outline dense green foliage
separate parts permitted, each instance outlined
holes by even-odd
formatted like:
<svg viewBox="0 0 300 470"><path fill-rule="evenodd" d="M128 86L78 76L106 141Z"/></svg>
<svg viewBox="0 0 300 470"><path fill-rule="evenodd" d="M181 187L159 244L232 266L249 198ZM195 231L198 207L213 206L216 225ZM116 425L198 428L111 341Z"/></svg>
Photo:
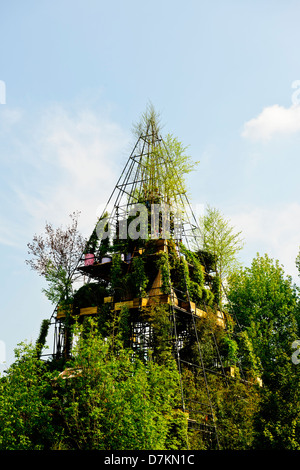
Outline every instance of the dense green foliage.
<svg viewBox="0 0 300 470"><path fill-rule="evenodd" d="M211 426L213 414L217 427L218 449L300 449L300 367L292 362L292 344L299 336L299 292L278 262L266 256L256 256L249 268L235 269L227 279L228 303L224 306L227 313L227 328L220 327L217 321L220 293L220 277L207 275L208 256L203 267L202 254L189 251L182 245L181 250L184 256L178 257L174 246L169 242L169 256L165 252L152 253L151 262L147 262L144 254L136 255L132 261L133 271L122 272L122 264L119 252L113 253L110 283L87 283L72 296L73 310L68 313L65 323L75 328L70 359L59 367L54 361L45 363L39 359L50 322L43 322L38 340L34 346L24 345L16 351L16 360L0 381L0 424L1 432L0 449L203 449L216 448L199 431L188 430L187 419L202 418ZM186 332L187 323L178 317L176 325L177 335L185 337L180 353L182 361L179 375L170 334L172 327L168 306L159 303L143 309L141 319L151 328L152 342L145 361L143 350L130 349L130 313L125 304L120 310L112 309L109 303L103 303L104 296L110 295L118 299L130 294L136 297L145 297L151 279L159 269L161 274L163 294L170 295L173 288L184 301L191 300L208 313L205 318L194 318L195 328ZM98 306L98 313L92 321L75 322L70 318L80 307ZM205 403L209 394L214 414L197 407L199 403ZM219 374L221 366L234 372L234 377ZM202 367L214 371L205 378L201 372ZM182 410L182 398L180 390L184 390L185 413Z"/></svg>
<svg viewBox="0 0 300 470"><path fill-rule="evenodd" d="M13 450L44 449L47 445L50 439L55 441L55 431L51 414L53 410L51 400L51 374L48 372L45 364L37 358L36 352L36 348L30 345L22 344L16 351L16 361L8 370L6 376L1 378L0 383L0 450Z"/></svg>
<svg viewBox="0 0 300 470"><path fill-rule="evenodd" d="M299 404L300 392L299 386L300 370L291 360L292 353L291 344L299 335L298 323L299 309L299 302L298 291L292 283L290 278L285 276L283 269L278 262L271 259L266 255L262 256L257 255L250 268L243 269L231 279L231 287L229 291L230 309L231 314L235 316L244 333L252 344L252 358L256 363L256 367L260 370L264 386L261 391L261 404L256 419L257 435L256 446L260 448L289 449L300 449L300 408Z"/></svg>
<svg viewBox="0 0 300 470"><path fill-rule="evenodd" d="M57 370L51 372L52 366L37 359L35 348L29 345L22 345L17 352L17 360L0 382L0 424L1 432L0 449L155 449L181 449L186 447L187 431L187 417L180 409L178 370L170 360L164 367L152 362L145 364L133 356L132 351L124 349L120 341L111 339L104 341L99 333L95 322L88 322L87 325L76 328L75 332L80 338L74 347L72 359L66 364L63 375L59 375Z"/></svg>
<svg viewBox="0 0 300 470"><path fill-rule="evenodd" d="M178 257L174 246L169 242L169 256L164 252L152 253L151 262L147 262L144 254L136 255L132 261L133 270L123 273L120 254L113 251L110 283L89 283L78 290L73 297L73 315L80 307L98 306L98 312L91 323L88 319L78 324L71 320L71 310L64 321L75 327L73 338L79 337L68 362L63 364L61 377L55 362L45 363L39 360L49 324L44 320L37 344L31 347L23 345L17 352L17 359L0 382L0 405L1 449L207 449L217 447L196 430L188 430L187 419L204 419L208 425L212 424L212 414L198 407L197 403L206 403L209 394L217 427L218 449L300 449L299 367L291 361L293 341L299 336L299 293L281 266L266 255L256 257L249 268L235 269L227 280L228 302L225 307L227 314L227 329L221 328L217 322L221 285L220 276L206 274L214 259L181 246L182 257ZM163 293L169 296L173 289L183 301L191 300L207 312L206 318L195 318L195 328L189 331L181 349L181 376L178 371L170 335L172 325L168 305L158 304L143 308L141 319L151 328L151 347L147 352L147 361L142 350L130 349L130 313L125 304L120 310L111 309L110 304L102 301L108 294L119 300L125 296L144 297L149 286L149 280L158 269L161 275ZM179 316L176 323L177 335L186 335L186 324ZM234 371L234 377L219 375L221 366ZM182 411L180 390L184 390L184 400L187 413ZM203 366L207 371L214 369L214 374L208 373L206 380L201 372Z"/></svg>
<svg viewBox="0 0 300 470"><path fill-rule="evenodd" d="M173 367L162 367L154 363L144 364L137 358L132 359L132 352L125 350L118 342L104 341L93 323L88 325L89 331L77 344L73 352L74 358L68 365L71 371L78 371L77 377L57 382L56 401L64 427L64 437L60 443L60 447L86 449L170 449L184 446L186 438L186 419L183 413L175 410L178 405L178 371Z"/></svg>
<svg viewBox="0 0 300 470"><path fill-rule="evenodd" d="M67 314L64 324L74 327L73 338L79 337L68 362L62 364L63 375L59 375L58 365L54 362L44 363L39 358L45 341L49 322L43 322L36 346L23 346L17 352L17 359L0 382L0 405L1 449L203 449L216 448L216 444L206 440L201 432L188 430L187 420L201 419L211 426L213 415L217 427L218 449L300 449L300 368L291 361L293 343L299 336L299 292L278 262L258 254L249 268L228 269L227 282L228 303L223 306L227 321L225 329L218 324L217 315L221 301L221 277L218 272L212 274L220 256L216 248L213 257L207 252L192 252L182 245L180 258L172 241L168 243L169 254L152 250L151 239L142 248L151 253L150 262L143 250L132 258L131 270L123 271L121 256L115 246L107 247L113 255L109 281L85 284L72 296L59 296ZM134 320L125 304L121 309L112 309L109 302L104 304L104 297L113 296L115 300L144 297L159 269L163 294L170 295L175 292L179 302L191 301L207 313L205 318L194 318L195 326L187 331L187 322L179 316L176 322L177 336L184 338L180 352L182 362L180 376L170 335L172 324L168 305L158 303L142 309L141 316ZM147 351L147 361L143 349L131 348L131 322L143 320L151 332L151 347ZM78 323L73 320L81 307L98 306L98 313L91 322L87 319ZM197 407L199 403L206 403L209 394L214 414ZM55 282L55 275L52 280L54 295L60 294L60 276ZM222 367L233 372L234 376L220 374ZM205 379L201 371L203 367L209 372ZM186 412L181 411L183 397Z"/></svg>
<svg viewBox="0 0 300 470"><path fill-rule="evenodd" d="M180 378L170 348L165 346L170 325L165 307L157 306L148 311L148 318L157 332L153 353L154 361L142 362L132 350L124 348L122 340L122 327L117 327L112 335L104 340L98 329L97 322L87 320L84 324L75 326L74 334L78 339L72 350L72 357L63 367L61 375L55 363L45 363L38 358L36 346L23 345L16 351L17 359L0 382L0 426L2 431L0 449L109 449L113 450L132 449L170 449L206 449L208 445L201 434L187 430L187 414L181 411ZM253 442L254 428L253 416L258 404L257 391L255 387L234 380L227 384L221 379L212 376L209 383L217 419L220 447L226 449L250 448ZM185 400L207 401L202 374L194 373L189 368L182 370L182 380L189 390ZM199 323L198 331L204 348L211 349L211 335L205 326ZM222 335L211 318L210 326L216 335ZM187 353L192 361L193 348ZM124 311L116 322L121 322Z"/></svg>

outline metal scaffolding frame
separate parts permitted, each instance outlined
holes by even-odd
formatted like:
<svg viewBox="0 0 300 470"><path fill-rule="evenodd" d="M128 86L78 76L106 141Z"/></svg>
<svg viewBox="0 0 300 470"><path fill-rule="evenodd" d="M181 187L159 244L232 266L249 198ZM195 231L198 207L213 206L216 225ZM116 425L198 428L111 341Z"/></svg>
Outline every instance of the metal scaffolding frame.
<svg viewBox="0 0 300 470"><path fill-rule="evenodd" d="M189 427L210 436L214 446L218 447L218 435L215 417L207 378L207 374L212 373L220 375L227 384L228 379L222 361L215 338L213 338L216 354L214 367L208 368L205 364L200 340L198 336L197 325L199 317L189 309L182 308L175 302L174 293L171 283L171 277L169 274L170 293L169 314L172 327L170 334L170 341L179 371L182 405L183 411L190 412ZM176 169L172 164L172 160L164 140L148 127L147 132L139 136L100 218L101 219L108 212L108 221L116 231L120 221L126 217L131 207L139 202L139 197L144 189L154 188L154 181L151 181L155 174L147 174L149 159L153 158L153 149L158 145L162 146L164 150L156 163L164 166L164 171L171 172L176 175ZM190 249L200 249L199 238L200 234L198 225L190 203L178 176L178 186L173 195L172 208L180 210L182 231L179 238L174 239L179 256L183 256L180 249L181 241ZM152 346L153 332L152 326L136 314L131 324L131 347L140 353L145 360L149 359L149 352ZM188 398L182 382L182 369L186 367L201 372L206 395L206 402L198 402ZM63 354L68 340L66 336L68 332L63 319L57 319L57 308L51 318L55 326L53 357L58 357ZM198 363L191 363L182 357L182 351L185 341L190 338L192 331L198 351ZM84 253L78 261L77 270L81 267L84 260ZM164 194L159 194L160 200L164 202ZM188 288L186 283L186 293L190 304ZM181 292L176 292L176 299L180 298ZM147 194L154 200L156 195ZM180 324L185 324L184 328L179 328ZM87 282L91 279L88 274Z"/></svg>

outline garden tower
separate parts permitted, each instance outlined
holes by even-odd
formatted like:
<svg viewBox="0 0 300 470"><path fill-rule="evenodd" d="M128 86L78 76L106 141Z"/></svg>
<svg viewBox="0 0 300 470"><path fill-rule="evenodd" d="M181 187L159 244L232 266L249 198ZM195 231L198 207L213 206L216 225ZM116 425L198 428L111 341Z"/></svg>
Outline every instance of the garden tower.
<svg viewBox="0 0 300 470"><path fill-rule="evenodd" d="M64 308L57 308L52 319L55 325L54 356L59 357L69 353L71 342L69 327L75 317L81 321L90 316L97 318L104 332L110 322L118 325L125 344L132 348L143 360L155 360L161 363L172 356L176 361L180 375L180 385L183 410L188 413L189 427L208 436L213 446L218 447L218 437L209 386L208 374L212 373L226 382L235 371L225 360L218 346L218 337L226 328L226 317L219 307L220 285L217 274L211 269L214 264L211 255L201 250L199 230L196 219L188 199L183 176L190 170L189 161L185 156L183 147L171 135L164 139L160 134L155 113L150 109L137 129L137 140L104 210L95 227L76 268L82 275L82 286L76 293L69 312ZM191 381L201 390L200 397L191 391ZM202 345L202 339L206 335L205 351Z"/></svg>

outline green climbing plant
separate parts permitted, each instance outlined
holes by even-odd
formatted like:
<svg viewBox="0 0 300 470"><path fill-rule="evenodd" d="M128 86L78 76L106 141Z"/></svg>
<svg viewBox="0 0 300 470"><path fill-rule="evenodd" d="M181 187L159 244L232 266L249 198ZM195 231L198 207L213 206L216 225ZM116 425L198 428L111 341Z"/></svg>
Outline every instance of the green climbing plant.
<svg viewBox="0 0 300 470"><path fill-rule="evenodd" d="M135 290L135 294L139 297L145 297L146 295L146 291L148 284L149 283L148 278L145 272L145 263L142 257L141 256L137 256L133 258L132 263L132 271L131 275L133 284L134 284Z"/></svg>
<svg viewBox="0 0 300 470"><path fill-rule="evenodd" d="M169 265L168 254L162 251L159 255L157 262L157 268L160 269L161 273L162 281L162 291L165 295L170 293L170 270Z"/></svg>

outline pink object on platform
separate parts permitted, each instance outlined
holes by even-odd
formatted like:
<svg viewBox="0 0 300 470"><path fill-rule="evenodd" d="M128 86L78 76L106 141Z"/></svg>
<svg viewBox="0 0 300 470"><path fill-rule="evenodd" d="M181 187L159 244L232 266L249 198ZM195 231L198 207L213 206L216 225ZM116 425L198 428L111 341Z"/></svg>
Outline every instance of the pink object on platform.
<svg viewBox="0 0 300 470"><path fill-rule="evenodd" d="M92 265L94 264L94 254L85 254L85 266Z"/></svg>

